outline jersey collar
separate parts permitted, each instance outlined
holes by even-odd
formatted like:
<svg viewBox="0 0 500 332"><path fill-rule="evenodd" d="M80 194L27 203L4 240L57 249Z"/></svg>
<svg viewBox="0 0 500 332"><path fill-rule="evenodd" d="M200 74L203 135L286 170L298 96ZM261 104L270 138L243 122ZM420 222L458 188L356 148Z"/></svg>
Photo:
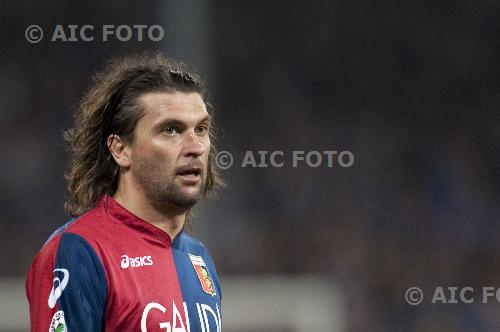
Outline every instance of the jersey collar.
<svg viewBox="0 0 500 332"><path fill-rule="evenodd" d="M99 204L99 207L103 209L106 214L115 222L121 223L146 236L151 237L171 246L171 239L169 235L161 229L138 217L119 204L114 198L108 195L104 195ZM182 230L176 238L184 231Z"/></svg>

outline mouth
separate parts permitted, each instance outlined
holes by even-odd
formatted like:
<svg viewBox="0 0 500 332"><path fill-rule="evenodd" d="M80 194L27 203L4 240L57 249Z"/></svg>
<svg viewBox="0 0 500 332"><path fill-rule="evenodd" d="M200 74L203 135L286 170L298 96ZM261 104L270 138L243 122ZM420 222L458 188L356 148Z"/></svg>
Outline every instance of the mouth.
<svg viewBox="0 0 500 332"><path fill-rule="evenodd" d="M189 183L197 183L201 178L202 173L202 169L197 167L189 167L191 168L181 169L181 170L177 172L177 175L186 182Z"/></svg>

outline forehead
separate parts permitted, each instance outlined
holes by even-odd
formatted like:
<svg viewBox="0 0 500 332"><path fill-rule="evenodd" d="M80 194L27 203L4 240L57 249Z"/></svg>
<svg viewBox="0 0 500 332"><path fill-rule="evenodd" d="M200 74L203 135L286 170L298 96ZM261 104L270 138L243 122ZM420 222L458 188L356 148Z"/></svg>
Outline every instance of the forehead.
<svg viewBox="0 0 500 332"><path fill-rule="evenodd" d="M150 123L155 123L167 118L185 122L196 122L208 115L206 108L206 106L199 93L193 92L188 92L190 93L174 91L175 92L158 92L145 94L139 97L139 101L144 107L144 115L142 119L143 120Z"/></svg>

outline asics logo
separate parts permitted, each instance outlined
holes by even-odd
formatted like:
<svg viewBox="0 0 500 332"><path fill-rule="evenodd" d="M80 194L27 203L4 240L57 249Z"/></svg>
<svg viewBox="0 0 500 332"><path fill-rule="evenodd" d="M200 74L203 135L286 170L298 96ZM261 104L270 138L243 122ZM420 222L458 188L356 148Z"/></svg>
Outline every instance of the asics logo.
<svg viewBox="0 0 500 332"><path fill-rule="evenodd" d="M69 271L66 269L60 268L62 269L54 269L53 273L57 276L53 278L53 286L50 293L48 300L48 305L51 309L55 307L57 301L66 287L68 283L69 279ZM59 272L58 271L63 273L62 282L55 272Z"/></svg>
<svg viewBox="0 0 500 332"><path fill-rule="evenodd" d="M121 267L122 269L126 269L130 266L131 267L137 267L153 265L153 261L151 256L141 256L133 258L134 257L129 257L126 255L122 255L121 258Z"/></svg>

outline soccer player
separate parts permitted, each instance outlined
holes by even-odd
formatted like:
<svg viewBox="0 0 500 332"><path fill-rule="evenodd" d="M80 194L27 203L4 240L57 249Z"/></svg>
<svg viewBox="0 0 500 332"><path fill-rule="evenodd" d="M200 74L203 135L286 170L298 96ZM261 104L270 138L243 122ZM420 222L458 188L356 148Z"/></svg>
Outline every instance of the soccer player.
<svg viewBox="0 0 500 332"><path fill-rule="evenodd" d="M160 54L144 54L114 60L98 75L76 110L74 127L64 134L73 152L71 166L67 176L71 198L65 206L72 218L50 237L36 257L29 271L26 284L32 331L116 331L221 332L221 290L213 262L205 247L185 230L192 207L217 185L222 184L212 164L214 154L212 113L205 99L204 87L198 78Z"/></svg>

